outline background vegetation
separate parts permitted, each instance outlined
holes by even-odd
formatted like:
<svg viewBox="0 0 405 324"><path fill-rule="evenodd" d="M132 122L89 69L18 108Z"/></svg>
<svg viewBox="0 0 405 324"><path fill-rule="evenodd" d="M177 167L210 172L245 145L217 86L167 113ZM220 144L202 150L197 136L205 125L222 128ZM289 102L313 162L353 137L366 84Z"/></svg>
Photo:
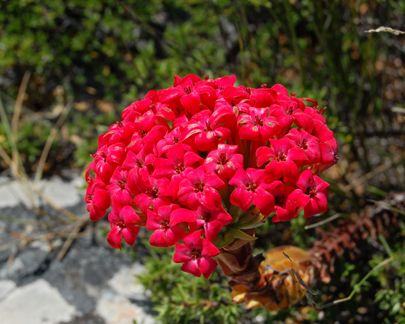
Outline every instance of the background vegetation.
<svg viewBox="0 0 405 324"><path fill-rule="evenodd" d="M47 176L68 168L83 168L95 148L97 136L118 117L123 107L152 88L168 87L175 74L183 75L189 73L212 76L235 74L241 84L254 86L281 82L298 95L315 98L326 107L330 124L340 138L341 160L338 166L326 174L333 187L330 216L337 212L346 215L362 208L368 199L382 198L388 191L404 190L404 107L405 87L404 36L381 33L373 34L365 31L383 25L403 30L405 2L396 0L319 0L274 0L220 0L212 1L190 0L125 0L82 0L10 0L0 2L0 103L10 120L14 112L18 90L23 79L27 80L16 144L25 167L32 174L41 167ZM225 280L218 274L209 282L185 277L167 261L164 252L149 251L146 263L151 272L141 280L152 292L152 298L162 319L170 318L174 321L226 322L271 320L320 320L365 321L377 318L387 322L404 320L404 280L405 265L397 262L384 271L378 271L351 303L321 310L311 307L299 307L281 313L247 312L239 306L231 305ZM378 246L365 251L356 262L344 260L338 266L337 281L323 288L318 303L349 294L353 285L387 254L380 242L373 242ZM302 219L291 225L270 225L263 229L264 240L258 243L258 249L266 249L272 245L292 243L308 247L316 234L304 230ZM404 228L403 221L395 239L387 240L393 254L403 252ZM14 145L7 140L7 129L3 117L0 129L0 144L10 155ZM47 162L42 166L38 161L47 140L51 145ZM7 166L1 161L0 168L7 174Z"/></svg>

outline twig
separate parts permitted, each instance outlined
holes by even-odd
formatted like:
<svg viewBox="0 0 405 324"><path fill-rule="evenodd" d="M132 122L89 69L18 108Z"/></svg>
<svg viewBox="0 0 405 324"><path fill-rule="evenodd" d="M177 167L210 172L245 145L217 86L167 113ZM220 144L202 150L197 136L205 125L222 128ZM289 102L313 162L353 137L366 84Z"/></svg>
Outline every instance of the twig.
<svg viewBox="0 0 405 324"><path fill-rule="evenodd" d="M355 294L359 292L361 287L375 271L394 261L394 260L393 256L389 258L384 260L371 269L359 282L354 285L353 289L350 294L346 297L339 299L335 300L332 302L324 305L320 307L322 309L330 307L341 303L346 302L351 300Z"/></svg>
<svg viewBox="0 0 405 324"><path fill-rule="evenodd" d="M392 106L392 111L396 113L405 114L405 108L397 106L393 107Z"/></svg>
<svg viewBox="0 0 405 324"><path fill-rule="evenodd" d="M14 112L12 117L11 126L11 136L10 140L13 142L12 149L12 164L11 168L14 173L17 173L20 165L20 159L19 152L17 148L17 143L18 137L17 135L19 126L19 122L22 110L22 106L26 92L26 91L30 77L30 72L25 72L19 88L16 100L14 107Z"/></svg>
<svg viewBox="0 0 405 324"><path fill-rule="evenodd" d="M74 221L77 221L78 218L81 218L75 214L71 212L67 209L59 206L49 197L42 192L42 191L35 187L31 187L32 191L38 195L48 206L57 211L62 213L63 214L68 218Z"/></svg>
<svg viewBox="0 0 405 324"><path fill-rule="evenodd" d="M337 213L319 222L305 226L304 229L306 230L321 226L330 222L342 216L338 213Z"/></svg>
<svg viewBox="0 0 405 324"><path fill-rule="evenodd" d="M74 228L69 235L66 240L59 252L57 256L57 261L62 261L63 259L66 255L73 243L76 239L78 237L78 233L89 223L89 218L86 216L78 220Z"/></svg>
<svg viewBox="0 0 405 324"><path fill-rule="evenodd" d="M35 183L39 181L42 177L43 172L45 165L49 152L58 132L66 119L71 109L71 105L70 104L68 105L63 107L63 109L59 116L59 117L54 127L52 128L50 133L46 141L40 156L36 172L35 171L34 181Z"/></svg>
<svg viewBox="0 0 405 324"><path fill-rule="evenodd" d="M392 34L396 36L403 35L405 34L405 31L403 31L384 26L381 26L375 29L371 29L364 32L369 33L379 33L383 32Z"/></svg>
<svg viewBox="0 0 405 324"><path fill-rule="evenodd" d="M5 150L1 147L0 148L0 156L4 161L6 164L7 165L11 165L12 161L11 157L9 156Z"/></svg>
<svg viewBox="0 0 405 324"><path fill-rule="evenodd" d="M19 87L17 97L15 103L14 111L11 124L11 128L13 135L16 135L18 130L20 116L21 116L23 102L30 77L30 72L26 71L28 72L25 72L23 78Z"/></svg>
<svg viewBox="0 0 405 324"><path fill-rule="evenodd" d="M367 181L373 178L380 173L381 173L391 168L393 164L393 162L389 161L388 163L377 166L374 170L355 179L354 179L347 185L342 186L341 188L343 191L347 191L353 189L357 186L362 184ZM398 161L393 161L396 162Z"/></svg>

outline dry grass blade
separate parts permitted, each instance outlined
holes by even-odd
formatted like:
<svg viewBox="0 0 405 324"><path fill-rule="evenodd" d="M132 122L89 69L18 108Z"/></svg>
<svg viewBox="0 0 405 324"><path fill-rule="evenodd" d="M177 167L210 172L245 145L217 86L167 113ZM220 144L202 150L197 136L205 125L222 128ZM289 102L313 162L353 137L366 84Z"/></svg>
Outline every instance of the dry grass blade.
<svg viewBox="0 0 405 324"><path fill-rule="evenodd" d="M15 104L14 111L11 124L11 129L13 134L17 134L18 130L19 122L21 115L23 103L28 85L28 84L30 77L30 72L25 72L23 78L19 87L17 96Z"/></svg>
<svg viewBox="0 0 405 324"><path fill-rule="evenodd" d="M328 223L340 217L341 215L337 213L331 216L330 217L316 223L309 225L305 226L304 229L306 230L318 227Z"/></svg>
<svg viewBox="0 0 405 324"><path fill-rule="evenodd" d="M34 182L39 182L42 177L42 176L46 161L52 145L58 133L58 132L65 121L71 109L72 105L73 104L68 104L70 105L63 106L63 108L55 125L51 130L51 131L46 141L40 156L36 172L34 178Z"/></svg>
<svg viewBox="0 0 405 324"><path fill-rule="evenodd" d="M12 171L17 174L20 166L20 160L19 153L17 147L18 134L19 122L21 116L23 103L25 97L28 84L30 77L30 72L25 72L23 78L19 87L17 96L14 108L14 112L12 117L11 126L11 136L10 140L13 142L12 149Z"/></svg>
<svg viewBox="0 0 405 324"><path fill-rule="evenodd" d="M360 292L361 287L366 283L369 278L370 277L378 270L383 267L395 260L393 257L391 257L384 260L371 269L359 282L355 284L350 294L346 297L339 299L335 300L332 302L324 305L319 308L323 309L326 308L342 303L350 301L354 296L356 293Z"/></svg>
<svg viewBox="0 0 405 324"><path fill-rule="evenodd" d="M384 26L381 26L375 29L371 29L364 32L369 33L388 33L392 34L396 36L403 35L405 34L405 31L403 31Z"/></svg>
<svg viewBox="0 0 405 324"><path fill-rule="evenodd" d="M39 189L33 186L32 191L36 194L50 207L56 211L60 212L61 213L68 218L73 221L78 221L76 220L80 217L75 214L69 211L69 210L59 206L50 198L46 195Z"/></svg>
<svg viewBox="0 0 405 324"><path fill-rule="evenodd" d="M77 238L80 231L90 222L88 217L87 216L83 216L78 220L73 229L70 233L62 247L59 252L57 256L57 261L62 261L63 259L66 255L73 243L76 239Z"/></svg>

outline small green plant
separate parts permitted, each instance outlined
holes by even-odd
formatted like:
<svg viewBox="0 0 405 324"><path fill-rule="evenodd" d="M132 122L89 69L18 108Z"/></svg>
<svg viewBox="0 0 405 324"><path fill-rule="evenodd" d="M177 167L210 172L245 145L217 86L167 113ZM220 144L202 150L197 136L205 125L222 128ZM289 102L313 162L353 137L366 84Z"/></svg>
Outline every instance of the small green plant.
<svg viewBox="0 0 405 324"><path fill-rule="evenodd" d="M150 293L152 303L154 304L154 308L159 314L158 318L164 323L188 323L192 322L209 323L237 323L243 315L244 311L240 306L232 303L229 286L226 279L217 272L208 281L204 278L192 278L187 274L180 271L180 266L172 262L170 252L164 249L151 249L151 255L146 258L146 273L139 277L139 281L145 286Z"/></svg>

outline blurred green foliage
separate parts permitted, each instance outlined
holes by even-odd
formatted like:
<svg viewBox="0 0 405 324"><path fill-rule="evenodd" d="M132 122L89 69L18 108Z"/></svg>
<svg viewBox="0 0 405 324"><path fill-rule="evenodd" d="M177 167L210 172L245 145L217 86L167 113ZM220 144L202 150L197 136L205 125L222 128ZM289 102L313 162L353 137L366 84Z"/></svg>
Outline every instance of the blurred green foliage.
<svg viewBox="0 0 405 324"><path fill-rule="evenodd" d="M48 109L52 104L52 91L58 86L63 86L67 95L72 95L75 101L88 100L92 103L88 111L74 111L80 120L99 112L93 100L103 99L125 104L139 97L149 89L167 87L175 74L196 73L200 75L218 76L225 74L237 74L240 83L253 86L283 82L299 95L317 98L323 104L328 106L328 113L338 117L332 125L343 132L354 129L361 133L384 129L390 118L387 100L402 101L404 95L391 90L388 100L383 91L391 80L382 72L402 51L390 35L368 34L364 30L389 22L390 26L399 28L405 5L403 1L388 0L356 1L330 0L312 1L218 0L212 1L190 0L151 1L141 0L114 1L11 0L0 2L0 88L3 96L10 100L15 97L18 85L26 70L32 73L26 106L35 111ZM88 143L100 132L93 124L84 126L80 123L73 132L84 137L76 161L80 166L87 161L89 153L96 148ZM370 169L367 159L357 157L363 168ZM359 145L352 137L346 137L347 142ZM373 116L372 124L379 124L370 127L370 120L365 116Z"/></svg>

